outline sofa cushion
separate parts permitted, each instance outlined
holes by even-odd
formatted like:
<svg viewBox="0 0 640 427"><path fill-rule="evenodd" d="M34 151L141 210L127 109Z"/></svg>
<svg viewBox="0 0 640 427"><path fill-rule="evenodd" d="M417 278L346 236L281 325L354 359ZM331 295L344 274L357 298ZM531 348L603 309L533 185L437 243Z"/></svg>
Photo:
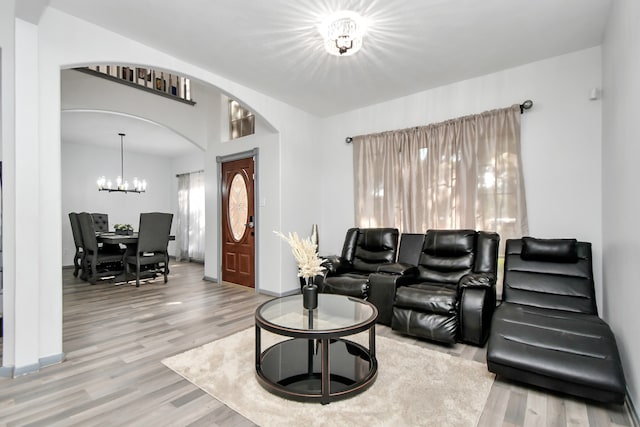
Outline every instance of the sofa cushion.
<svg viewBox="0 0 640 427"><path fill-rule="evenodd" d="M419 273L419 279L423 281L445 283L457 283L464 275L473 271L475 260L476 232L472 230L428 230L426 234L418 265Z"/></svg>
<svg viewBox="0 0 640 427"><path fill-rule="evenodd" d="M387 228L373 228L369 229L360 229L354 249L352 263L355 270L367 272L376 272L380 264L395 262L399 235L397 229Z"/></svg>
<svg viewBox="0 0 640 427"><path fill-rule="evenodd" d="M524 260L533 261L560 262L567 263L574 263L578 261L577 244L577 239L540 239L529 237L523 237L523 246L521 256Z"/></svg>
<svg viewBox="0 0 640 427"><path fill-rule="evenodd" d="M391 323L392 329L410 335L449 344L454 344L456 340L456 335L458 328L458 318L454 315L444 315L432 313L427 313L394 306Z"/></svg>
<svg viewBox="0 0 640 427"><path fill-rule="evenodd" d="M395 306L405 308L431 313L447 315L454 315L456 312L456 306L458 298L456 289L440 285L420 284L415 285L405 286L399 288L396 293Z"/></svg>
<svg viewBox="0 0 640 427"><path fill-rule="evenodd" d="M332 276L325 278L322 287L322 292L350 296L360 298L366 298L368 293L368 280L369 274L365 273L361 274L353 272L351 273L347 273L337 276Z"/></svg>

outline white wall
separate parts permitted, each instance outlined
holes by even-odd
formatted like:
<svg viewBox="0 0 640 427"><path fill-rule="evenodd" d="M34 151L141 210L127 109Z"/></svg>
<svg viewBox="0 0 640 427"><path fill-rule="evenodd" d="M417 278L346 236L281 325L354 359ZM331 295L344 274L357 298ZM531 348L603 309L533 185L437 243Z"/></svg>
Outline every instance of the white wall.
<svg viewBox="0 0 640 427"><path fill-rule="evenodd" d="M2 220L3 224L2 235L2 254L3 270L2 274L3 288L0 302L3 315L3 327L5 331L13 329L15 317L14 296L14 286L7 287L5 283L15 283L15 190L15 168L12 161L15 157L14 132L14 119L15 115L14 106L15 97L14 72L14 44L15 22L14 18L15 0L0 1L0 147L0 157L3 161ZM10 348L15 346L15 334L8 336L5 332L3 340L5 346L8 341ZM12 362L14 356L9 356Z"/></svg>
<svg viewBox="0 0 640 427"><path fill-rule="evenodd" d="M3 313L6 318L5 332L9 337L8 342L3 341L3 364L15 363L19 367L38 366L40 358L60 353L61 343L55 345L50 339L61 340L61 331L51 331L51 335L44 337L39 332L47 315L61 315L61 295L52 295L48 302L59 308L46 307L46 287L50 283L48 278L41 276L42 271L33 267L45 263L40 242L41 218L41 208L48 207L40 197L47 187L40 189L41 171L37 166L43 153L40 146L38 125L39 117L39 81L38 77L39 59L39 32L35 25L16 19L15 90L15 134L14 159L6 159L15 162L14 204L2 204L9 209L15 208L15 240L11 243L15 251L15 263L10 264L5 262L5 271L12 271L15 277L5 276L4 284L7 299L14 304L15 313ZM18 223L31 224L30 228L18 227ZM12 249L5 247L7 253ZM12 286L19 282L21 286Z"/></svg>
<svg viewBox="0 0 640 427"><path fill-rule="evenodd" d="M99 78L76 70L62 70L61 75L61 109L95 109L125 113L160 123L186 138L204 150L206 149L207 128L211 122L218 118L209 116L211 110L208 104L212 90L197 82L193 82L192 92L197 103L193 106L105 79ZM220 102L216 99L216 106Z"/></svg>
<svg viewBox="0 0 640 427"><path fill-rule="evenodd" d="M634 232L637 226L640 201L638 194L640 146L640 133L637 104L640 91L640 53L637 48L640 37L640 3L635 0L621 0L613 2L603 46L603 155L602 159L603 179L604 303L608 320L616 336L624 367L629 393L638 410L640 406L640 342L638 335L640 288L637 275L637 268L640 263L637 237Z"/></svg>
<svg viewBox="0 0 640 427"><path fill-rule="evenodd" d="M346 229L354 225L352 146L345 143L345 137L422 125L519 103L527 99L533 100L534 106L521 117L522 151L530 234L537 237L573 237L592 242L598 298L601 302L601 256L602 252L601 229L601 102L588 100L590 89L601 86L601 51L596 47L425 91L323 120L322 158L319 162L323 167L322 197L323 215L319 228L321 253L339 253Z"/></svg>
<svg viewBox="0 0 640 427"><path fill-rule="evenodd" d="M68 216L68 212L95 212L108 214L110 228L119 223L131 224L137 232L139 221L139 214L143 212L168 212L174 214L174 223L172 228L175 234L175 217L176 213L174 200L178 197L172 190L176 179L172 173L173 160L168 158L124 151L128 170L146 179L148 183L147 191L143 194L98 192L95 182L98 176L104 175L113 177L119 175L120 150L114 150L88 145L62 142L62 265L72 265L75 249ZM173 248L173 242L170 242L170 253Z"/></svg>
<svg viewBox="0 0 640 427"><path fill-rule="evenodd" d="M20 128L21 138L9 142L11 147L30 146L30 134L37 134L34 157L21 154L17 166L25 196L16 207L15 226L16 234L35 235L35 243L26 238L29 246L15 248L15 259L25 263L25 278L18 277L3 285L12 292L20 289L13 302L15 310L5 324L19 318L27 320L24 325L17 324L4 339L3 368L24 372L34 367L33 361L52 360L53 356L62 354L62 300L60 266L62 255L62 186L60 127L60 69L99 62L142 64L179 73L212 85L231 95L263 118L270 128L280 132L248 139L244 144L259 144L261 159L266 159L259 176L260 190L269 197L261 210L261 229L257 230L260 255L259 278L261 291L279 294L296 288L295 267L288 248L270 230L308 231L308 219L316 208L317 175L304 172L301 168L313 164L315 154L311 148L318 139L314 119L306 113L241 85L159 51L48 7L38 26L22 33L21 49L24 56L37 58L34 69L33 61L16 62L16 74L22 76L21 86L16 83L16 88L29 88L34 94L22 98L22 105L16 109L16 129ZM205 158L206 177L214 179L207 182L207 196L215 186L215 150L211 145L218 145L222 153L241 151L244 143L222 147L219 134L208 138L209 151ZM45 206L50 215L40 215L32 222L28 212L39 212L40 206ZM217 246L217 235L207 241L207 254L211 245ZM32 247L39 247L39 262L34 262ZM38 316L34 316L33 301L39 301ZM13 271L21 271L16 260ZM281 280L283 270L287 280ZM208 210L207 223L211 224ZM286 203L282 194L287 194ZM292 154L284 155L289 149Z"/></svg>

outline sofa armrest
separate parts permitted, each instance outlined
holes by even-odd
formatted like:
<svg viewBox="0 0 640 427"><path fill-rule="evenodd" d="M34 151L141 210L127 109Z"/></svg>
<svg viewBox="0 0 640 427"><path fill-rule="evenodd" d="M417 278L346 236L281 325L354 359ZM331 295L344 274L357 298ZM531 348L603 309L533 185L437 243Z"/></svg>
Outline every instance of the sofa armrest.
<svg viewBox="0 0 640 427"><path fill-rule="evenodd" d="M496 278L494 274L490 273L475 273L464 276L459 282L459 339L463 342L479 346L483 346L489 334L492 318L496 305Z"/></svg>
<svg viewBox="0 0 640 427"><path fill-rule="evenodd" d="M380 272L369 274L369 282L368 301L375 305L378 310L378 315L377 322L383 324L390 326L393 312L393 306L397 288L414 282L414 275L405 275Z"/></svg>
<svg viewBox="0 0 640 427"><path fill-rule="evenodd" d="M325 260L322 264L326 269L325 275L330 275L328 276L339 274L346 271L352 270L353 268L352 264L348 261L341 257L336 255L330 255L332 256L321 257L325 259Z"/></svg>
<svg viewBox="0 0 640 427"><path fill-rule="evenodd" d="M472 273L466 275L461 278L458 284L458 287L461 292L463 289L472 288L490 288L496 285L496 276L491 273Z"/></svg>
<svg viewBox="0 0 640 427"><path fill-rule="evenodd" d="M404 263L387 263L379 266L377 270L378 273L386 273L390 274L403 276L412 277L417 275L418 271L417 267L413 265Z"/></svg>

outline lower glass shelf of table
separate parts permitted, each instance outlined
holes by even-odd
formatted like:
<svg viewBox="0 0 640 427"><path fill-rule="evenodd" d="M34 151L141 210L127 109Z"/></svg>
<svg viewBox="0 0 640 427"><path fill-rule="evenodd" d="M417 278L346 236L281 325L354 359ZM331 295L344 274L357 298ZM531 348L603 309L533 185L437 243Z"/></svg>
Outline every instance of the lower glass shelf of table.
<svg viewBox="0 0 640 427"><path fill-rule="evenodd" d="M373 305L360 299L336 295L319 294L318 308L314 310L303 310L301 296L286 297L267 302L256 309L256 374L261 385L270 392L285 398L299 401L327 403L346 398L364 391L373 384L377 375L377 361L375 355L375 320L378 312ZM262 351L262 329L290 338L274 344ZM345 337L368 330L368 348Z"/></svg>

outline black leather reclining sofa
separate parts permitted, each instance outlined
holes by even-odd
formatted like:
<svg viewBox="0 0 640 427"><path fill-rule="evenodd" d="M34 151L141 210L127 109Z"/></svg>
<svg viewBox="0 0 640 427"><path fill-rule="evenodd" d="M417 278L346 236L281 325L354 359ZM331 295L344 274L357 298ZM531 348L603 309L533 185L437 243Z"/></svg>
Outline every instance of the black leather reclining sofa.
<svg viewBox="0 0 640 427"><path fill-rule="evenodd" d="M367 299L377 307L379 313L377 321L403 333L451 344L458 341L479 345L485 345L495 304L495 288L499 237L496 233L480 232L473 230L429 230L424 234L402 234L398 248L398 230L390 228L362 229L354 228L347 231L341 256L330 256L325 264L328 270L316 279L320 292L340 294Z"/></svg>
<svg viewBox="0 0 640 427"><path fill-rule="evenodd" d="M591 244L570 239L535 239L527 237L521 239L507 240L504 271L503 303L495 310L487 351L488 369L500 376L561 392L606 403L623 403L626 389L624 374L614 336L609 326L598 316L593 281Z"/></svg>

